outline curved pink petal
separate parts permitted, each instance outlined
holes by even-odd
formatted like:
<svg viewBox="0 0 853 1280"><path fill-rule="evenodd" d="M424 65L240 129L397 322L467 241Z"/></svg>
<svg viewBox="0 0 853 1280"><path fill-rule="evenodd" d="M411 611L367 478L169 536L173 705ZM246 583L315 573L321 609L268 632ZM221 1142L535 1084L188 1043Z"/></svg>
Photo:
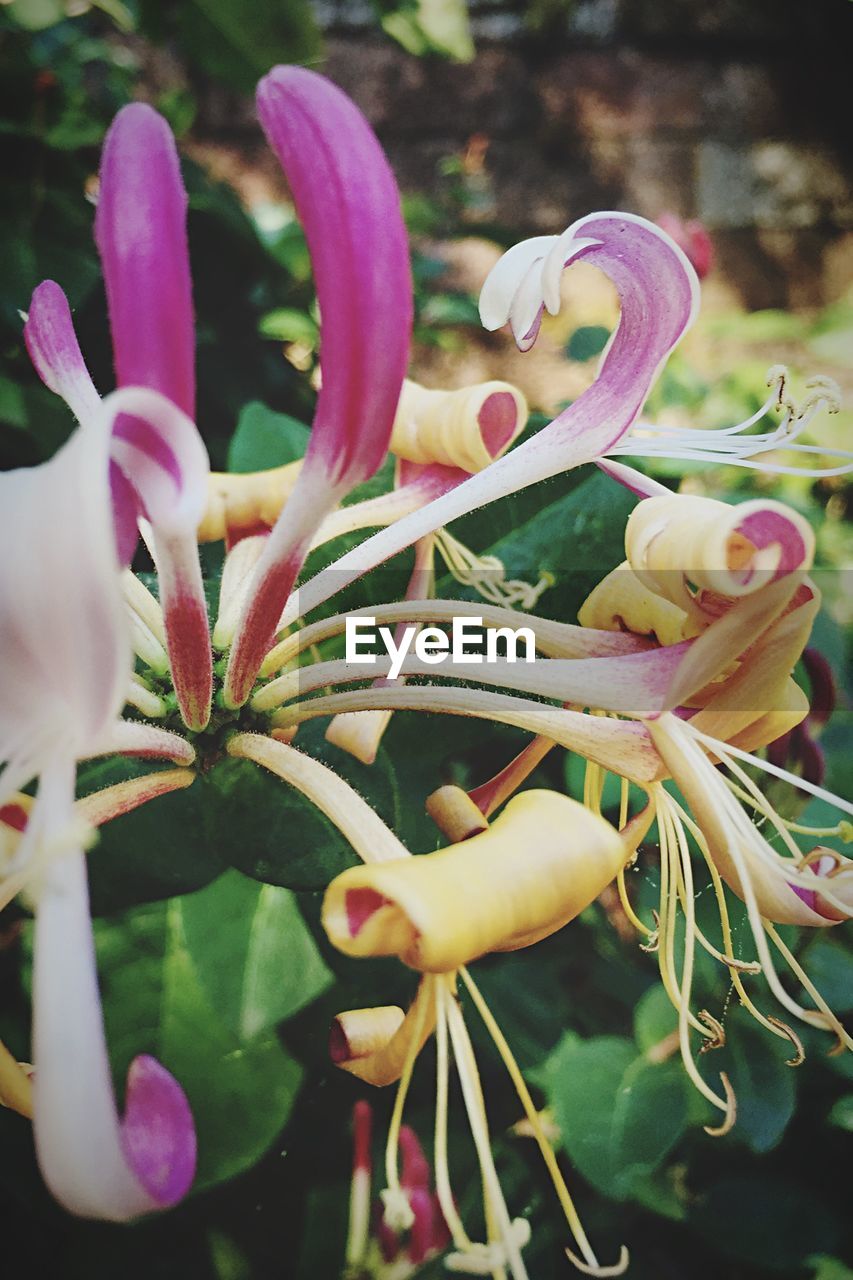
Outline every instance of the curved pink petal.
<svg viewBox="0 0 853 1280"><path fill-rule="evenodd" d="M321 316L321 386L306 460L321 457L332 479L350 487L373 474L385 456L408 360L413 305L408 243L396 183L381 147L363 115L340 89L319 74L300 67L276 67L259 83L257 99L260 122L284 169L308 241Z"/></svg>
<svg viewBox="0 0 853 1280"><path fill-rule="evenodd" d="M125 503L131 489L140 512L151 525L153 556L156 564L172 677L183 717L189 728L202 729L209 719L212 690L212 658L207 611L195 534L207 502L208 458L195 425L176 405L159 393L141 388L126 388L114 393L103 402L103 411L111 427L111 460L123 478L122 492ZM122 531L121 516L117 513L117 528Z"/></svg>
<svg viewBox="0 0 853 1280"><path fill-rule="evenodd" d="M84 361L74 329L68 301L60 286L51 280L45 280L34 290L24 328L24 339L32 364L44 384L63 399L79 422L85 423L98 408L100 399Z"/></svg>
<svg viewBox="0 0 853 1280"><path fill-rule="evenodd" d="M380 145L364 117L342 91L320 75L300 67L277 67L260 82L257 98L260 121L284 168L309 245L321 317L321 387L304 467L257 566L226 671L225 698L231 707L244 703L274 637L277 621L322 518L350 488L376 471L387 450L408 359L413 303L407 239L396 184Z"/></svg>
<svg viewBox="0 0 853 1280"><path fill-rule="evenodd" d="M620 320L594 384L540 432L436 500L366 540L300 589L299 611L307 613L365 572L425 535L483 505L569 469L602 457L633 425L664 361L694 320L700 294L695 273L682 251L655 225L632 214L607 212L589 215L572 225L570 240L587 242L578 253L563 243L565 255L598 266L616 285L620 302ZM295 603L289 603L281 622L292 622Z"/></svg>
<svg viewBox="0 0 853 1280"><path fill-rule="evenodd" d="M195 1170L195 1134L190 1111L180 1086L156 1062L136 1059L128 1076L128 1115L123 1125L119 1119L113 1089L101 1010L87 888L85 855L80 851L48 859L37 903L34 943L33 988L34 1128L37 1155L45 1181L56 1198L71 1212L83 1217L125 1221L164 1207L181 1198L190 1185ZM56 840L66 828L73 802L73 765L48 770L43 777L31 824L43 841Z"/></svg>
<svg viewBox="0 0 853 1280"><path fill-rule="evenodd" d="M159 391L192 418L195 411L194 328L186 224L187 201L174 140L167 122L149 106L137 102L120 110L107 135L102 154L95 234L106 286L118 386L139 385Z"/></svg>
<svg viewBox="0 0 853 1280"><path fill-rule="evenodd" d="M140 1055L131 1062L127 1075L125 1113L122 1125L122 1144L127 1160L150 1196L161 1206L166 1207L178 1202L188 1191L194 1178L196 1162L196 1139L192 1114L186 1096L174 1077L155 1059L148 1055Z"/></svg>

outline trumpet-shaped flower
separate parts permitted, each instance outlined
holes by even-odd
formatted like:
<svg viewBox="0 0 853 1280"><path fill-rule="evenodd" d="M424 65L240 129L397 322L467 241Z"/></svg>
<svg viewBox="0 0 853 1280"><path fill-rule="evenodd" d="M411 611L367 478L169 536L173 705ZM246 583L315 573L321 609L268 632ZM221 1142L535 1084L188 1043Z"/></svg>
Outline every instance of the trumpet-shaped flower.
<svg viewBox="0 0 853 1280"><path fill-rule="evenodd" d="M360 574L427 534L479 507L542 480L606 455L636 420L661 366L695 318L698 302L698 284L692 267L677 246L655 225L631 214L605 212L590 215L574 223L561 237L549 237L548 281L558 277L565 264L580 259L601 269L617 286L622 316L596 382L542 431L435 501L374 535L303 587L283 615L281 625L317 606ZM541 278L545 249L537 242L534 254L520 252L511 259L512 272L497 265L499 287L487 288L487 317L496 327L508 316L516 265L526 278L537 265ZM527 306L519 326L535 338L536 318L545 304L542 297Z"/></svg>
<svg viewBox="0 0 853 1280"><path fill-rule="evenodd" d="M341 1013L333 1027L331 1049L336 1065L375 1085L400 1081L388 1137L386 1160L385 1223L392 1229L407 1229L414 1218L398 1173L396 1151L404 1105L416 1058L427 1037L435 1030L438 1061L435 1146L437 1196L455 1248L447 1262L449 1269L474 1275L507 1268L515 1280L527 1275L521 1252L530 1230L524 1220L510 1218L490 1152L487 1117L473 1051L455 991L460 976L483 1019L506 1066L540 1146L582 1259L569 1255L584 1273L600 1275L620 1274L628 1262L625 1250L616 1267L600 1267L587 1239L530 1096L511 1051L465 966L488 951L520 949L554 933L584 909L628 861L649 824L643 814L620 832L576 802L550 792L531 791L514 798L491 827L462 842L426 856L385 859L345 871L332 882L325 895L322 920L331 942L347 956L395 955L424 976L408 1014L394 1006ZM448 1036L451 1044L483 1180L489 1238L484 1244L470 1241L453 1200L447 1161Z"/></svg>
<svg viewBox="0 0 853 1280"><path fill-rule="evenodd" d="M34 1133L39 1160L47 1185L68 1209L84 1216L123 1220L172 1204L186 1193L195 1169L195 1134L187 1102L177 1082L152 1058L137 1058L129 1070L124 1121L117 1114L102 1023L88 900L85 853L91 829L74 808L75 760L103 750L125 699L132 663L131 640L120 583L120 555L110 485L111 461L117 452L125 479L149 511L156 514L170 490L173 503L180 500L179 475L147 453L140 459L125 439L116 442L116 421L126 414L145 427L149 442L161 441L175 414L190 428L180 411L153 391L128 389L109 396L52 460L37 468L0 475L4 555L0 569L0 630L4 639L4 660L0 682L0 806L17 807L17 788L35 778L40 780L35 801L17 825L24 828L8 865L4 892L27 887L36 912L33 988ZM128 794L112 798L118 812L134 803ZM58 538L44 525L45 510L63 533Z"/></svg>
<svg viewBox="0 0 853 1280"><path fill-rule="evenodd" d="M144 386L168 399L158 403L156 424L146 414L136 417L130 404L114 420L110 460L110 479L120 558L128 565L136 548L139 521L150 530L150 548L158 570L168 655L181 712L189 728L202 729L209 719L212 690L212 657L195 532L204 508L208 464L205 450L191 420L195 408L194 335L185 222L187 198L181 180L174 140L166 122L148 106L134 103L119 112L106 138L102 159L96 233L108 298L116 375L119 387ZM82 426L89 426L100 402L78 346L67 302L58 285L47 280L34 291L25 327L25 338L34 366L46 385L64 398ZM137 480L145 473L152 478L147 492L140 493Z"/></svg>
<svg viewBox="0 0 853 1280"><path fill-rule="evenodd" d="M406 234L396 184L375 136L356 106L328 80L306 69L276 67L258 88L258 107L262 125L285 171L309 244L322 323L321 371L322 381L308 451L294 489L260 557L230 655L224 693L231 707L245 703L263 660L274 639L278 618L321 520L354 485L372 475L385 457L407 364L412 313L412 293Z"/></svg>
<svg viewBox="0 0 853 1280"><path fill-rule="evenodd" d="M411 1223L403 1232L389 1228L383 1220L381 1202L376 1203L376 1214L371 1214L372 1159L371 1152L372 1110L369 1103L361 1099L353 1109L353 1173L351 1186L349 1227L346 1251L347 1274L370 1277L374 1280L405 1280L446 1247L449 1237L436 1195L431 1189L431 1169L416 1134L408 1125L400 1126L399 1141L401 1156L400 1189L411 1213Z"/></svg>

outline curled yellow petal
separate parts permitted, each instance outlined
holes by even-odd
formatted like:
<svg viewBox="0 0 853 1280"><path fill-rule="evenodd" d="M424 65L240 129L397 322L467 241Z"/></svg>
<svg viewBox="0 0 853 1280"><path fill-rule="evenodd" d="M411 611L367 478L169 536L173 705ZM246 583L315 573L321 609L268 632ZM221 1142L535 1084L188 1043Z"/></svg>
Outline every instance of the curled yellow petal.
<svg viewBox="0 0 853 1280"><path fill-rule="evenodd" d="M16 1111L25 1117L32 1118L33 1110L32 1082L25 1064L20 1064L0 1040L0 1105Z"/></svg>
<svg viewBox="0 0 853 1280"><path fill-rule="evenodd" d="M426 799L426 809L429 815L446 837L454 844L470 838L488 829L488 822L482 811L467 792L455 785L446 785L439 788Z"/></svg>
<svg viewBox="0 0 853 1280"><path fill-rule="evenodd" d="M602 580L593 590L579 610L578 619L583 627L612 631L627 631L636 635L654 637L660 645L673 645L698 633L696 624L685 610L654 592L634 574L626 560Z"/></svg>
<svg viewBox="0 0 853 1280"><path fill-rule="evenodd" d="M415 1000L406 1015L398 1006L386 1006L348 1011L338 1015L332 1025L330 1040L330 1054L335 1065L373 1086L383 1087L399 1079L407 1059L413 1059L423 1046L435 1027L436 1007L431 981L421 983Z"/></svg>
<svg viewBox="0 0 853 1280"><path fill-rule="evenodd" d="M525 427L528 415L527 404L521 392L508 383L494 381L452 391L428 389L407 379L403 384L389 449L401 459L421 464L437 463L457 467L470 472L480 471L502 454Z"/></svg>
<svg viewBox="0 0 853 1280"><path fill-rule="evenodd" d="M209 475L207 505L197 533L198 542L209 542L273 526L285 502L291 494L303 463L299 460L280 467L251 473L230 473L214 472Z"/></svg>
<svg viewBox="0 0 853 1280"><path fill-rule="evenodd" d="M635 507L626 526L626 555L635 575L652 590L689 612L694 602L688 584L729 600L751 594L783 574L809 569L814 553L814 535L805 518L781 503L758 499L734 506L710 498L679 495L646 498Z"/></svg>
<svg viewBox="0 0 853 1280"><path fill-rule="evenodd" d="M575 801L549 791L528 791L514 797L487 831L434 853L375 866L350 868L337 877L326 890L322 919L330 940L342 953L354 956L396 955L411 967L424 972L450 972L487 952L525 947L559 929L592 902L623 866L632 852L611 825Z"/></svg>

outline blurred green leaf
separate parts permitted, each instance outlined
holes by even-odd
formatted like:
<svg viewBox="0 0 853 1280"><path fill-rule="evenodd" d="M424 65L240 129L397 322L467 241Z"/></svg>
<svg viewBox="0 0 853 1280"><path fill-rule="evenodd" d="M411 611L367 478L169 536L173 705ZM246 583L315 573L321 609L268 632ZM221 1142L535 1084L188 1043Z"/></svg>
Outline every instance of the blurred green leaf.
<svg viewBox="0 0 853 1280"><path fill-rule="evenodd" d="M830 1111L828 1118L830 1124L853 1133L853 1094L848 1094L837 1101Z"/></svg>
<svg viewBox="0 0 853 1280"><path fill-rule="evenodd" d="M637 1005L634 1012L634 1035L639 1049L645 1054L654 1049L675 1032L678 1025L678 1016L669 999L662 985L656 983L647 990Z"/></svg>
<svg viewBox="0 0 853 1280"><path fill-rule="evenodd" d="M603 326L597 325L579 327L572 333L567 342L565 348L567 356L571 359L580 362L587 361L601 354L610 336L610 330Z"/></svg>
<svg viewBox="0 0 853 1280"><path fill-rule="evenodd" d="M303 456L308 443L309 428L287 414L278 413L259 402L253 401L246 405L242 411L228 450L228 470L234 472L249 472L277 467L297 460Z"/></svg>
<svg viewBox="0 0 853 1280"><path fill-rule="evenodd" d="M12 0L6 6L6 11L13 21L28 31L39 31L57 24L65 18L65 6L61 0Z"/></svg>
<svg viewBox="0 0 853 1280"><path fill-rule="evenodd" d="M248 935L235 926L234 910L247 899L230 876L223 888L136 909L95 925L104 1011L113 1064L121 1090L129 1061L140 1052L154 1053L179 1080L191 1103L199 1139L199 1168L195 1189L216 1184L251 1166L268 1147L287 1120L301 1080L301 1067L286 1053L272 1029L276 1012L288 1017L301 1003L296 981L299 965L306 961L304 997L314 1000L325 984L326 974L292 902L266 913L258 910L263 890L256 891ZM284 995L275 991L276 979L288 987ZM269 974L258 970L267 960L274 966ZM283 922L289 927L282 937L275 936Z"/></svg>
<svg viewBox="0 0 853 1280"><path fill-rule="evenodd" d="M262 316L259 326L259 332L264 337L273 339L279 342L301 342L315 348L318 340L318 328L314 320L307 314L292 308L278 308Z"/></svg>
<svg viewBox="0 0 853 1280"><path fill-rule="evenodd" d="M819 1255L807 1259L808 1265L815 1268L811 1280L853 1280L853 1271L837 1259Z"/></svg>
<svg viewBox="0 0 853 1280"><path fill-rule="evenodd" d="M566 1151L585 1177L607 1195L620 1200L631 1197L635 1183L654 1171L679 1139L688 1121L684 1074L679 1063L652 1064L637 1054L633 1042L613 1036L595 1037L584 1042L572 1034L566 1035L545 1064L544 1077Z"/></svg>
<svg viewBox="0 0 853 1280"><path fill-rule="evenodd" d="M458 61L469 62L475 53L471 37L466 0L405 0L389 10L388 3L380 3L381 21L384 30L408 52L418 56L433 52L443 54Z"/></svg>
<svg viewBox="0 0 853 1280"><path fill-rule="evenodd" d="M711 1245L730 1258L790 1275L815 1253L831 1253L839 1235L839 1224L818 1193L803 1183L764 1174L758 1177L741 1174L723 1178L709 1187L691 1213L691 1220Z"/></svg>
<svg viewBox="0 0 853 1280"><path fill-rule="evenodd" d="M320 35L309 0L289 0L278 4L261 3L247 4L240 0L184 0L171 11L161 12L155 0L145 0L142 10L145 29L163 39L171 25L186 57L206 73L245 92L252 92L258 79L277 63L305 63L317 60L320 50Z"/></svg>
<svg viewBox="0 0 853 1280"><path fill-rule="evenodd" d="M769 1034L754 1022L742 1009L732 1009L726 1020L726 1048L705 1055L701 1060L703 1071L713 1088L718 1086L717 1070L727 1070L737 1101L737 1119L731 1137L744 1143L760 1154L771 1150L779 1141L793 1115L796 1101L796 1071L786 1064L794 1055L793 1045Z"/></svg>

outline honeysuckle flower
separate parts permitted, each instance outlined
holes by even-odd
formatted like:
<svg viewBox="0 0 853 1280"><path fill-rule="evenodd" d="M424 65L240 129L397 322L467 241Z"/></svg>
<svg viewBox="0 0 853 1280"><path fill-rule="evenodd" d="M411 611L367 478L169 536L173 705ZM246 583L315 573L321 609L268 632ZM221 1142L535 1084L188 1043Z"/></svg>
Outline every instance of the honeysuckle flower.
<svg viewBox="0 0 853 1280"><path fill-rule="evenodd" d="M690 1042L691 1031L700 1035L707 1049L722 1045L725 1032L709 1012L693 1013L690 1004L694 949L697 943L727 966L741 1001L764 1027L795 1045L794 1065L802 1059L802 1047L793 1027L757 1007L745 984L747 974L762 971L773 994L789 1014L813 1026L831 1029L848 1049L853 1042L774 927L778 923L825 928L853 916L853 862L822 843L803 856L791 833L849 840L850 822L814 829L781 818L743 765L751 765L853 815L852 805L748 752L776 740L780 727L797 725L807 713L809 703L790 677L806 643L820 601L814 586L800 575L809 566L813 541L807 525L778 504L757 502L731 508L705 500L672 495L639 503L625 532L628 562L597 587L581 611L581 620L658 641L669 639L656 653L683 647L683 635L695 635L687 655L721 646L732 662L701 689L688 655L673 683L681 705L642 721L663 768L641 782L636 760L611 770L623 778L620 827L628 818L628 779L642 783L656 816L662 859L661 898L654 929L635 916L621 871L616 878L626 914L657 952L663 984L678 1013L681 1055L695 1085L725 1116L720 1133L734 1122L737 1102L723 1073L721 1097L697 1071ZM539 739L493 779L470 794L478 810L487 817L516 790L554 743ZM693 876L687 833L693 837L710 872L720 912L722 943L717 947L698 929L693 906ZM745 902L757 960L741 960L734 955L723 881ZM606 774L579 731L573 747L589 759L583 799L597 813ZM803 1008L786 990L777 975L767 938L808 992L816 1009ZM429 809L443 829L461 834L471 817L437 793ZM685 939L680 976L677 970L675 923L680 908L684 914ZM667 789L666 778L673 779L689 808ZM756 603L746 633L744 607ZM727 649L734 631L741 634L734 650Z"/></svg>
<svg viewBox="0 0 853 1280"><path fill-rule="evenodd" d="M490 1151L487 1121L476 1064L455 989L460 976L483 1019L512 1080L541 1149L582 1258L569 1257L588 1274L620 1274L628 1263L625 1249L616 1268L600 1267L584 1232L529 1093L512 1053L465 965L488 951L519 949L554 933L584 909L628 860L649 824L642 814L619 833L579 803L551 792L531 792L515 797L492 826L463 842L424 856L373 860L340 874L326 890L322 920L331 942L348 956L394 955L424 975L409 1013L391 1007L340 1014L333 1027L331 1046L336 1065L374 1084L399 1083L386 1153L385 1221L391 1228L407 1228L412 1215L397 1172L397 1137L415 1060L427 1036L435 1029L438 1061L435 1146L436 1193L455 1248L446 1265L457 1271L476 1275L507 1267L514 1280L527 1275L520 1251L530 1232L523 1220L510 1220ZM448 1034L482 1174L490 1239L482 1245L470 1241L455 1205L447 1162Z"/></svg>
<svg viewBox="0 0 853 1280"><path fill-rule="evenodd" d="M37 1154L46 1183L65 1207L82 1216L124 1220L173 1204L187 1192L195 1169L195 1133L186 1098L176 1081L153 1058L135 1058L129 1071L123 1121L117 1113L103 1029L87 891L85 853L97 808L88 821L74 806L75 760L101 751L115 731L132 669L131 637L121 586L120 534L116 525L110 474L114 460L134 494L156 518L170 493L180 503L175 454L134 448L134 441L160 442L174 418L190 427L182 412L153 390L125 389L107 398L47 464L0 475L4 556L0 565L0 627L5 641L0 686L0 810L25 808L25 822L6 867L1 893L8 896L25 888L35 909L33 988L33 1120ZM101 803L100 819L172 786L138 780ZM21 806L18 789L37 777L39 786L33 804ZM117 422L129 418L138 426L132 439L117 434ZM71 376L79 379L79 364L70 360ZM44 511L51 512L51 529L45 526ZM150 745L144 733L136 747Z"/></svg>
<svg viewBox="0 0 853 1280"><path fill-rule="evenodd" d="M397 405L389 450L397 459L393 490L336 509L326 515L312 539L310 549L315 550L335 538L364 529L387 526L464 481L470 473L487 465L510 446L527 424L527 405L521 393L508 383L490 381L453 391L429 390L406 379ZM279 468L242 475L212 474L207 509L199 530L200 542L224 538L233 552L226 559L218 616L213 635L214 647L225 650L232 642L241 614L252 592L252 570L266 547L265 538L293 489L303 463L299 461ZM485 567L494 577L494 565ZM260 672L266 674L266 658Z"/></svg>
<svg viewBox="0 0 853 1280"><path fill-rule="evenodd" d="M346 492L375 472L385 456L407 363L412 314L412 294L407 242L396 184L374 133L352 102L328 80L303 68L277 67L260 82L257 107L264 130L283 167L308 241L322 321L320 365L322 381L308 450L296 484L254 570L251 589L230 654L224 696L231 707L244 703L275 634L277 620L320 522Z"/></svg>
<svg viewBox="0 0 853 1280"><path fill-rule="evenodd" d="M606 212L589 215L573 224L561 237L546 237L548 248L537 242L534 251L514 255L509 269L497 264L497 285L484 285L484 317L492 328L504 323L520 281L513 273L541 283L545 263L549 300L558 305L559 277L565 263L581 259L601 269L616 284L622 316L594 384L543 430L433 502L372 536L299 589L280 619L280 628L290 624L300 613L307 613L364 572L424 536L479 507L569 469L605 456L636 420L661 365L695 319L698 303L698 281L682 251L655 225L631 214ZM528 305L526 283L524 333L535 336L536 317L545 304L541 292L536 306Z"/></svg>
<svg viewBox="0 0 853 1280"><path fill-rule="evenodd" d="M205 503L208 465L206 453L192 422L195 398L194 335L186 228L186 200L173 136L163 118L145 104L132 104L119 112L108 133L103 150L95 230L108 299L116 376L119 387L143 386L160 393L159 408L135 417L130 403L114 422L111 455L111 486L120 558L128 565L136 547L141 519L157 566L169 662L182 715L190 729L202 729L209 719L212 690L212 656L195 534ZM79 349L67 302L59 286L47 280L33 294L24 333L34 367L48 387L64 398L82 426L89 426L100 401ZM152 484L144 494L138 485L143 472L150 473ZM127 478L132 463L136 479Z"/></svg>
<svg viewBox="0 0 853 1280"><path fill-rule="evenodd" d="M375 1280L405 1280L445 1248L449 1238L437 1198L431 1187L431 1169L416 1134L409 1126L400 1125L399 1146L401 1154L400 1186L413 1218L405 1234L391 1229L383 1221L381 1201L376 1204L376 1214L371 1215L371 1191L372 1171L371 1146L372 1112L370 1104L361 1099L353 1109L353 1172L351 1188L349 1226L346 1251L346 1276L371 1277Z"/></svg>

